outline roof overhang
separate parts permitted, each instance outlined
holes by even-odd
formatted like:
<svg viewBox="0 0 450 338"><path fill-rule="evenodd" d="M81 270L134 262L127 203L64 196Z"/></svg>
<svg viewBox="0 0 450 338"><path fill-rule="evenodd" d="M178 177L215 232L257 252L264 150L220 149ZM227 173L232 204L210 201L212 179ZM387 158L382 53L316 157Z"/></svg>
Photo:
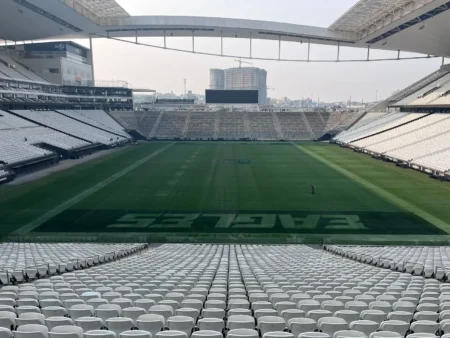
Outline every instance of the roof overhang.
<svg viewBox="0 0 450 338"><path fill-rule="evenodd" d="M203 37L246 38L268 40L300 42L310 42L315 44L356 47L389 50L399 50L439 56L450 56L450 44L447 39L450 34L450 0L414 0L415 8L411 7L411 0L362 0L329 28L265 21L207 17L165 16L130 16L119 8L103 14L100 9L95 18L91 15L94 4L101 7L108 3L115 4L114 0L76 0L77 6L73 6L73 0L3 0L0 15L0 39L19 41L59 39L82 39L90 36L120 38L159 37ZM402 4L402 8L392 5L382 9L380 4ZM386 12L388 8L394 12L390 18ZM350 26L349 20L354 20L354 26ZM370 22L372 29L365 28ZM85 7L79 7L83 2Z"/></svg>

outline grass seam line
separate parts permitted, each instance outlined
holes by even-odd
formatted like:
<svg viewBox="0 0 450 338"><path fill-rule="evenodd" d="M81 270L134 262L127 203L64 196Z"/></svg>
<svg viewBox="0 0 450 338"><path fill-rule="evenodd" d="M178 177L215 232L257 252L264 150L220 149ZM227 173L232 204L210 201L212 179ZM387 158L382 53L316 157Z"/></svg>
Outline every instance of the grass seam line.
<svg viewBox="0 0 450 338"><path fill-rule="evenodd" d="M447 223L406 201L379 187L345 169L338 165L327 160L321 156L295 143L290 143L298 150L303 152L339 172L385 199L406 210L416 215L449 234L450 234L450 227Z"/></svg>
<svg viewBox="0 0 450 338"><path fill-rule="evenodd" d="M174 145L173 142L157 150L151 154L134 163L88 189L48 211L39 217L25 225L14 231L12 234L18 235L22 235L30 232L54 217L64 211L103 188L137 168Z"/></svg>

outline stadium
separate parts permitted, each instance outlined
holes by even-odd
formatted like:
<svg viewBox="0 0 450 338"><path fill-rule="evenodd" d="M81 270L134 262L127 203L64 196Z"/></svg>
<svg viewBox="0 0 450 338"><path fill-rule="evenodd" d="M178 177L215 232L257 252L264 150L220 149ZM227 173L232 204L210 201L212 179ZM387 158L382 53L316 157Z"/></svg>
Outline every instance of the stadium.
<svg viewBox="0 0 450 338"><path fill-rule="evenodd" d="M445 0L360 0L327 28L277 22L226 18L171 16L132 16L114 0L1 0L0 5L0 37L5 43L0 49L0 338L348 338L407 338L450 337L450 189L450 66L444 63L450 55L449 31L450 3ZM160 37L164 45L150 47L225 58L257 59L252 50L252 40L270 40L278 46L278 58L259 58L281 62L316 62L310 54L311 45L333 46L337 62L372 62L371 50L394 51L396 59L443 58L439 69L369 108L342 110L283 109L257 102L262 93L248 91L256 102L246 105L243 91L238 101L227 104L195 104L190 99L135 102L135 95L155 90L131 87L127 83L99 81L95 76L93 39L108 39L145 46L144 37ZM224 53L223 40L227 38L249 40L249 55L244 57ZM306 44L308 55L295 60L282 58L282 43ZM221 47L215 54L196 50L195 40L202 37L218 39ZM365 60L343 60L340 48L354 48L367 51ZM189 51L167 46L165 41L173 37L189 39L193 45ZM76 43L76 39L90 40L90 49ZM420 56L404 56L404 52Z"/></svg>

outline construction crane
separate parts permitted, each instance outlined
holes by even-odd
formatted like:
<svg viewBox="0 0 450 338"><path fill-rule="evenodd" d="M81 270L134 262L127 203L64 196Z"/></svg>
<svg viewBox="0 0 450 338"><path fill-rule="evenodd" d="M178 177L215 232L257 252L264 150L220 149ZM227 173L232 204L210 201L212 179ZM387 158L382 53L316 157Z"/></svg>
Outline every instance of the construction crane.
<svg viewBox="0 0 450 338"><path fill-rule="evenodd" d="M246 61L241 60L243 59L235 59L234 61L239 63L239 68L242 68L242 64L254 65L253 64L253 63Z"/></svg>

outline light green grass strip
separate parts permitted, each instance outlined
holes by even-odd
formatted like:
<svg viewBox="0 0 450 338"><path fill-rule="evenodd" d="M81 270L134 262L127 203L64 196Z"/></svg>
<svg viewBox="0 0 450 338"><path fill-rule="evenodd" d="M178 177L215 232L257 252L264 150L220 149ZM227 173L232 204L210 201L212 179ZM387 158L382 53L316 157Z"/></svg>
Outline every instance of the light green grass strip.
<svg viewBox="0 0 450 338"><path fill-rule="evenodd" d="M43 224L62 212L68 209L79 202L88 197L122 177L126 175L133 170L137 168L174 145L176 143L171 143L145 157L122 170L102 181L72 198L66 201L27 224L13 232L13 234L22 235L32 231L39 226Z"/></svg>
<svg viewBox="0 0 450 338"><path fill-rule="evenodd" d="M437 227L449 234L450 234L450 226L445 222L441 220L421 209L398 197L379 187L343 168L336 164L331 162L319 155L311 151L300 145L292 143L294 147L335 170L339 172L363 186L385 199L402 208L418 216Z"/></svg>

